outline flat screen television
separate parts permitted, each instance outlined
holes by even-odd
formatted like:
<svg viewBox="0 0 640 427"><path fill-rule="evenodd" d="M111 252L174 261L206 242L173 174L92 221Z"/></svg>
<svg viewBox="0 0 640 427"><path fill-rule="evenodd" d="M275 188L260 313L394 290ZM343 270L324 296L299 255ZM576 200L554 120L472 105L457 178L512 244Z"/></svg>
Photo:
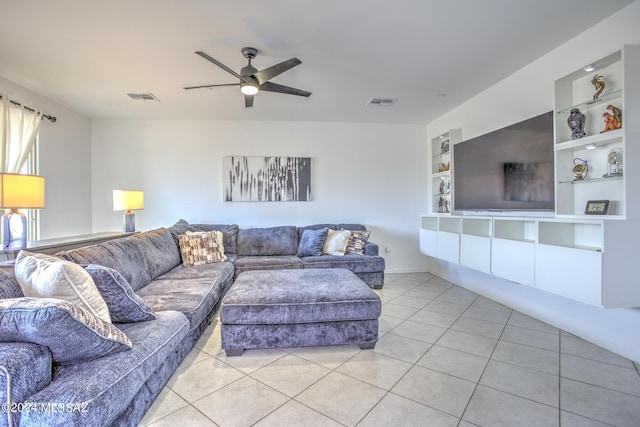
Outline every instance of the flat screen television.
<svg viewBox="0 0 640 427"><path fill-rule="evenodd" d="M553 115L552 111L540 115L474 138L453 145L453 210L458 211L554 211L554 184Z"/></svg>

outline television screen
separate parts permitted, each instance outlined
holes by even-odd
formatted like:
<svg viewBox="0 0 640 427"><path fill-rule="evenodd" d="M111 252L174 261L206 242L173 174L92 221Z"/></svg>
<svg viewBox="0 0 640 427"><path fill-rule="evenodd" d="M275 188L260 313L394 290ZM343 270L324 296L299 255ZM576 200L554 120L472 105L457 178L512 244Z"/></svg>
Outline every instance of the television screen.
<svg viewBox="0 0 640 427"><path fill-rule="evenodd" d="M553 112L548 112L487 134L455 144L453 148L453 209L457 211L554 211L554 187Z"/></svg>

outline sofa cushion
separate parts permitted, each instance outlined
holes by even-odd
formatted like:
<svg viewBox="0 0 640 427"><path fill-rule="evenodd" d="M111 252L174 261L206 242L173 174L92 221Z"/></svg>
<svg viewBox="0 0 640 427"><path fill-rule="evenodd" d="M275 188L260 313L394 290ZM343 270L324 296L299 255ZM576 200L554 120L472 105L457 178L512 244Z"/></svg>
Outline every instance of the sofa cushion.
<svg viewBox="0 0 640 427"><path fill-rule="evenodd" d="M240 256L234 261L235 273L236 278L241 273L245 271L262 270L291 269L299 269L303 268L303 264L302 259L294 255L290 256Z"/></svg>
<svg viewBox="0 0 640 427"><path fill-rule="evenodd" d="M124 323L139 322L153 320L156 318L154 311L139 297L134 293L130 285L118 271L110 268L94 264L83 266L86 272L88 272L106 303L108 307L110 316L113 322Z"/></svg>
<svg viewBox="0 0 640 427"><path fill-rule="evenodd" d="M237 238L239 230L238 225L234 224L192 224L190 225L194 230L203 231L219 231L223 233L225 254L237 254Z"/></svg>
<svg viewBox="0 0 640 427"><path fill-rule="evenodd" d="M226 261L226 256L224 255L223 236L220 231L196 232L187 231L185 234L179 236L180 251L183 264L189 266L195 266L212 263Z"/></svg>
<svg viewBox="0 0 640 427"><path fill-rule="evenodd" d="M328 234L328 228L324 228L317 230L305 230L301 237L296 255L300 257L307 256L317 256L322 254L323 246Z"/></svg>
<svg viewBox="0 0 640 427"><path fill-rule="evenodd" d="M232 262L221 262L217 263L213 263L196 266L187 266L181 264L170 271L159 277L155 280L169 280L201 278L221 277L223 280L228 277L232 277L234 269Z"/></svg>
<svg viewBox="0 0 640 427"><path fill-rule="evenodd" d="M377 256L369 256L350 254L342 256L322 255L323 256L303 257L302 261L305 269L320 268L345 268L355 273L369 272L384 271L385 265L384 258Z"/></svg>
<svg viewBox="0 0 640 427"><path fill-rule="evenodd" d="M94 315L107 322L111 322L108 306L98 290L92 278L81 266L50 255L32 253L22 250L17 256L15 266L16 277L24 295L30 297L55 298L79 305Z"/></svg>
<svg viewBox="0 0 640 427"><path fill-rule="evenodd" d="M173 279L156 280L138 291L138 295L158 313L166 310L178 311L185 315L190 323L190 329L196 329L206 317L221 297L226 285L232 280L230 272L227 278L219 274L207 278Z"/></svg>
<svg viewBox="0 0 640 427"><path fill-rule="evenodd" d="M0 266L0 299L11 298L16 298L24 296L21 289L16 277L15 276L15 266L12 264L5 264Z"/></svg>
<svg viewBox="0 0 640 427"><path fill-rule="evenodd" d="M328 232L327 237L323 246L322 251L323 254L341 256L345 254L346 249L349 238L351 236L351 232L347 230L337 230L329 229Z"/></svg>
<svg viewBox="0 0 640 427"><path fill-rule="evenodd" d="M237 254L241 256L270 256L293 255L297 254L298 244L298 232L296 226L278 226L280 227L240 229L238 233Z"/></svg>
<svg viewBox="0 0 640 427"><path fill-rule="evenodd" d="M138 242L129 238L120 238L94 245L70 250L57 254L64 259L80 264L97 264L112 268L121 273L124 278L128 281L133 289L137 290L149 283L151 280L151 276L148 264Z"/></svg>
<svg viewBox="0 0 640 427"><path fill-rule="evenodd" d="M100 319L81 307L62 300L47 298L25 298L0 300L0 335L3 341L16 342L29 342L45 346L49 348L55 361L62 364L69 364L93 359L131 348L131 342L126 335L115 326Z"/></svg>
<svg viewBox="0 0 640 427"><path fill-rule="evenodd" d="M28 343L9 342L0 344L0 364L4 369L0 370L0 402L28 402L31 395L41 390L51 382L52 376L52 362L51 353L47 347L36 344ZM7 389L11 394L10 398L7 397ZM0 425L6 425L0 418Z"/></svg>
<svg viewBox="0 0 640 427"><path fill-rule="evenodd" d="M151 279L154 279L170 270L181 263L180 251L169 230L165 228L160 228L149 231L135 234L128 238L137 244L147 262Z"/></svg>
<svg viewBox="0 0 640 427"><path fill-rule="evenodd" d="M363 231L352 230L349 239L347 243L346 254L355 254L362 255L364 254L365 246L371 232L367 230Z"/></svg>
<svg viewBox="0 0 640 427"><path fill-rule="evenodd" d="M168 365L164 362L173 357L177 349L188 334L189 324L185 316L177 312L159 312L155 321L119 325L130 338L133 344L131 350L83 363L57 367L54 381L47 387L30 397L29 401L40 402L64 402L85 410L81 411L43 412L22 413L21 424L37 426L51 425L64 426L101 426L114 425L114 419L125 411L129 410L132 400L136 399L142 387L147 387L146 380L158 372L167 369L174 369L173 365Z"/></svg>

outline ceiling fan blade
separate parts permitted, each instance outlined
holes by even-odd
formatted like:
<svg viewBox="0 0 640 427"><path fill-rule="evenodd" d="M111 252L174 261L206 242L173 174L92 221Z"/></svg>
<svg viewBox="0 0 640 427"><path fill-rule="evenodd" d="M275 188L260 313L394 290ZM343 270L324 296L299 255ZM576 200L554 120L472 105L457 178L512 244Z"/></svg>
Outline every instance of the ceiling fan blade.
<svg viewBox="0 0 640 427"><path fill-rule="evenodd" d="M195 53L200 56L209 61L213 63L229 73L233 75L243 81L248 81L247 79L234 71L230 68L225 65L214 58L210 56L204 52L200 51L196 51Z"/></svg>
<svg viewBox="0 0 640 427"><path fill-rule="evenodd" d="M259 90L263 91L274 92L293 95L308 97L312 94L311 93L303 90L282 85L270 82L267 82L259 86Z"/></svg>
<svg viewBox="0 0 640 427"><path fill-rule="evenodd" d="M259 84L263 84L270 80L274 77L302 63L298 58L293 58L259 71L252 76L255 77Z"/></svg>
<svg viewBox="0 0 640 427"><path fill-rule="evenodd" d="M196 86L184 87L183 89L187 90L205 88L209 88L227 86L239 86L240 84L241 83L236 83L230 84L232 83L228 84L224 84L204 85Z"/></svg>
<svg viewBox="0 0 640 427"><path fill-rule="evenodd" d="M248 108L253 106L254 95L244 95L245 101L245 107Z"/></svg>

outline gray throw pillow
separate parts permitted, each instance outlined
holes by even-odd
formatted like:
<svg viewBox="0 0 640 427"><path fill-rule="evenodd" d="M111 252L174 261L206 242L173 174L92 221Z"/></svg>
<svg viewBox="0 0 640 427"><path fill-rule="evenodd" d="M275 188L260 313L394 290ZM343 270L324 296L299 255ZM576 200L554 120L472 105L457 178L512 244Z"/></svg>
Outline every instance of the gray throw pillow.
<svg viewBox="0 0 640 427"><path fill-rule="evenodd" d="M112 321L119 323L129 323L142 322L156 319L156 315L152 308L137 295L136 295L128 282L118 271L108 267L94 264L90 264L82 266L92 278L97 288L107 305Z"/></svg>
<svg viewBox="0 0 640 427"><path fill-rule="evenodd" d="M87 309L62 300L50 298L35 298L26 297L0 300L0 337L7 342L27 342L49 347L54 361L61 364L70 364L91 360L132 348L132 344L128 337L114 325L104 321L90 313Z"/></svg>
<svg viewBox="0 0 640 427"><path fill-rule="evenodd" d="M301 236L297 252L297 256L301 257L310 256L318 256L322 255L323 246L328 234L328 228L325 228L317 230L305 230Z"/></svg>

